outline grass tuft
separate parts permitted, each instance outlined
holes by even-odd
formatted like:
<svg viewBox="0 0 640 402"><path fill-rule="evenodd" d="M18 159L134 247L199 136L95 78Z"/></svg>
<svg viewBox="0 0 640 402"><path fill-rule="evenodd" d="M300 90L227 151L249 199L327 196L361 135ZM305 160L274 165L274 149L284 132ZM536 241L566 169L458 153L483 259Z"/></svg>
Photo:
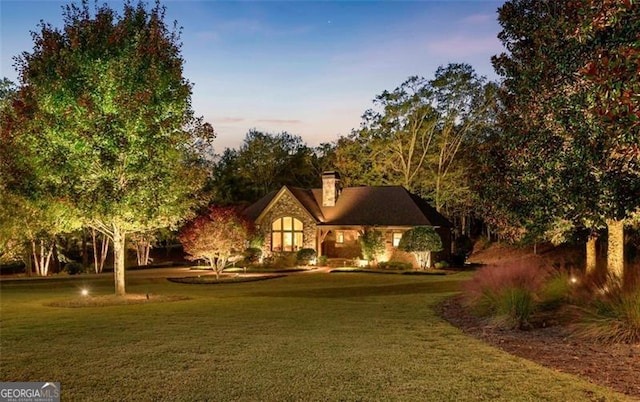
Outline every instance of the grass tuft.
<svg viewBox="0 0 640 402"><path fill-rule="evenodd" d="M574 326L575 330L574 334L580 337L603 342L628 343L640 343L640 290L624 292L619 287L596 293L592 301L582 309L583 313L579 323Z"/></svg>
<svg viewBox="0 0 640 402"><path fill-rule="evenodd" d="M543 287L550 275L550 271L530 265L521 265L508 268L499 266L493 266L482 268L475 274L471 281L464 285L466 303L478 315L490 318L494 324L511 328L527 329L531 327L531 319L537 308L537 302L539 298L537 294Z"/></svg>

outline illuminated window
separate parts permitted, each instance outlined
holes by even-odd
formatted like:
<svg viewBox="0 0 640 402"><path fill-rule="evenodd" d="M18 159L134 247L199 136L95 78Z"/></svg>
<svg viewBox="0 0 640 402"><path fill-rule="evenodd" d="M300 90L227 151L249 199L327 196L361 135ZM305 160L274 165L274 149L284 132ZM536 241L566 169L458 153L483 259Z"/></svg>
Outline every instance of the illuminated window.
<svg viewBox="0 0 640 402"><path fill-rule="evenodd" d="M342 244L343 242L344 244L344 232L342 231L337 231L336 234L336 243Z"/></svg>
<svg viewBox="0 0 640 402"><path fill-rule="evenodd" d="M297 251L303 247L303 225L301 221L292 217L281 217L272 222L272 238L271 247L272 251Z"/></svg>
<svg viewBox="0 0 640 402"><path fill-rule="evenodd" d="M402 233L393 233L393 236L392 241L393 247L398 247L401 239L402 237Z"/></svg>

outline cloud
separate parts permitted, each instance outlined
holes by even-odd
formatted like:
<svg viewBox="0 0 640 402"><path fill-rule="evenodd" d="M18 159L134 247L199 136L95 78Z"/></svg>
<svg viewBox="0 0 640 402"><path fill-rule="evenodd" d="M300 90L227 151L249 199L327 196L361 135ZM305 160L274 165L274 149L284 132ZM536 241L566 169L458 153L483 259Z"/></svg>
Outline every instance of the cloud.
<svg viewBox="0 0 640 402"><path fill-rule="evenodd" d="M213 119L215 123L221 123L219 124L230 123L238 123L243 122L247 119L239 117L238 117L223 117L219 118L215 118Z"/></svg>
<svg viewBox="0 0 640 402"><path fill-rule="evenodd" d="M302 124L302 120L273 119L259 119L254 121L255 123L272 124L297 125Z"/></svg>
<svg viewBox="0 0 640 402"><path fill-rule="evenodd" d="M466 17L461 20L460 22L467 24L476 24L489 22L493 22L497 19L495 14L474 14Z"/></svg>
<svg viewBox="0 0 640 402"><path fill-rule="evenodd" d="M426 47L429 51L439 55L450 57L463 57L471 55L484 54L496 54L502 52L502 45L496 36L484 37L474 37L459 35L427 43Z"/></svg>

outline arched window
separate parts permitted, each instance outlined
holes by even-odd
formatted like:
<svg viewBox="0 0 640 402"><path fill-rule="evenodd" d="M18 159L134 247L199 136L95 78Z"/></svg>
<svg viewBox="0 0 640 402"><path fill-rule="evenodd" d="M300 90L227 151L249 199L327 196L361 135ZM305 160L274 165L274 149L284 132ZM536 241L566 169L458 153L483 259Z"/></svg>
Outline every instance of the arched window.
<svg viewBox="0 0 640 402"><path fill-rule="evenodd" d="M273 221L272 228L271 247L272 251L297 251L303 247L303 225L301 221L292 217L282 217Z"/></svg>

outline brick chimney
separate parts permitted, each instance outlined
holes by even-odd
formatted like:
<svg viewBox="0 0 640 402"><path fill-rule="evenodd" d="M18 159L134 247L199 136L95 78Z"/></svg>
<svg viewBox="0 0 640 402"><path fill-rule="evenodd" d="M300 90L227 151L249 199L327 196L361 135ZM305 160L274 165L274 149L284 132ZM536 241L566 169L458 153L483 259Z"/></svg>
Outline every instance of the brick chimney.
<svg viewBox="0 0 640 402"><path fill-rule="evenodd" d="M327 171L322 174L322 205L325 207L330 207L335 206L337 200L340 194L340 176L337 172L333 171Z"/></svg>

